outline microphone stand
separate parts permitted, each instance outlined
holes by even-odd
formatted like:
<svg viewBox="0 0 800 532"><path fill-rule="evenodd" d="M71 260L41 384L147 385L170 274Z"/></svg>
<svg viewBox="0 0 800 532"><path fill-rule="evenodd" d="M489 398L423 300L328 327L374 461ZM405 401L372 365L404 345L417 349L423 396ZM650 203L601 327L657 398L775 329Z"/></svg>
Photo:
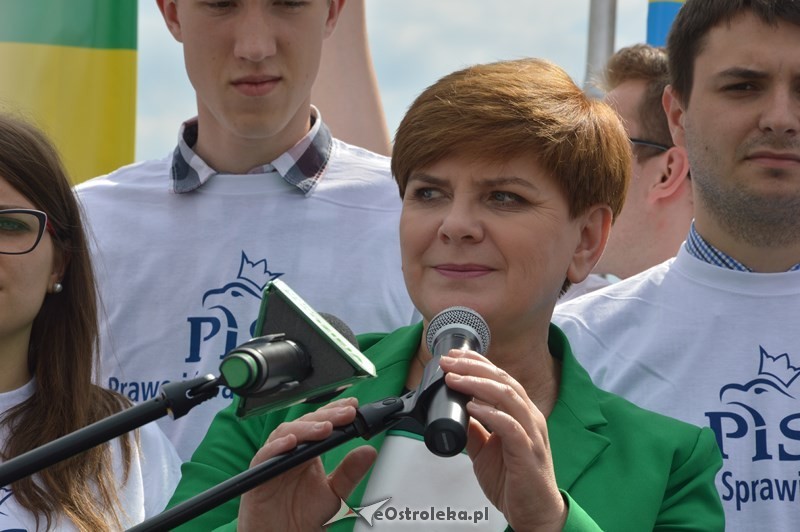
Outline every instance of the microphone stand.
<svg viewBox="0 0 800 532"><path fill-rule="evenodd" d="M161 531L173 528L202 514L306 461L357 437L368 439L392 427L402 419L411 416L417 417L415 390L401 397L390 397L358 408L355 421L347 426L335 428L330 436L321 441L301 444L290 452L273 457L187 500L182 503L131 528L127 532Z"/></svg>
<svg viewBox="0 0 800 532"><path fill-rule="evenodd" d="M162 386L158 397L124 410L7 461L0 466L0 487L9 485L14 482L116 437L120 436L168 414L176 419L186 414L195 406L217 395L222 379L209 375L185 381L168 383Z"/></svg>
<svg viewBox="0 0 800 532"><path fill-rule="evenodd" d="M276 456L229 479L131 528L126 532L160 531L178 526L271 479L292 468L357 437L368 439L390 428L405 418L414 418L424 424L429 399L438 388L444 385L443 379L431 374L424 377L419 389L398 397L389 397L358 408L355 421L343 427L334 428L333 433L324 440L300 444L291 452ZM0 465L0 487L7 486L18 480L133 430L168 414L176 419L186 414L195 406L217 395L224 378L209 375L190 380L170 383L162 386L158 397L132 407L21 455Z"/></svg>

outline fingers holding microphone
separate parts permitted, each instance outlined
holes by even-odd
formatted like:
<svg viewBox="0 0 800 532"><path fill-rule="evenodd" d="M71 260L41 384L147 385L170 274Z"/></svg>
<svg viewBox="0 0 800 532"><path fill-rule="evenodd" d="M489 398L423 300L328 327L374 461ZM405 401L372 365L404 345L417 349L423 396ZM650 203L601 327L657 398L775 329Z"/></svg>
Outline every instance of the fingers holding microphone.
<svg viewBox="0 0 800 532"><path fill-rule="evenodd" d="M319 457L297 466L279 476L242 495L239 511L238 530L271 530L270 525L277 530L305 530L318 529L340 509L340 499L345 499L366 474L378 454L371 446L361 446L348 453L334 471L327 475ZM249 466L253 467L271 458L291 451L302 443L320 441L330 436L335 427L346 425L354 421L358 404L356 398L345 398L330 403L293 421L281 424L272 432L263 447L257 452Z"/></svg>
<svg viewBox="0 0 800 532"><path fill-rule="evenodd" d="M510 525L516 529L539 527L559 530L566 517L566 506L557 487L547 432L546 418L531 400L522 385L508 373L477 352L465 350L451 350L440 362L447 386L472 398L466 405L471 418L466 450L473 462L474 473L487 498L504 514Z"/></svg>
<svg viewBox="0 0 800 532"><path fill-rule="evenodd" d="M504 370L494 364L481 354L466 350L451 350L439 363L445 372L445 381L449 387L473 398L467 406L471 415L474 409L476 419L487 421L484 425L491 427L494 432L506 428L506 436L515 439L514 443L521 444L527 442L526 435L535 434L537 425L546 428L546 420L530 399L522 385ZM507 423L513 419L523 428L522 432L511 430Z"/></svg>

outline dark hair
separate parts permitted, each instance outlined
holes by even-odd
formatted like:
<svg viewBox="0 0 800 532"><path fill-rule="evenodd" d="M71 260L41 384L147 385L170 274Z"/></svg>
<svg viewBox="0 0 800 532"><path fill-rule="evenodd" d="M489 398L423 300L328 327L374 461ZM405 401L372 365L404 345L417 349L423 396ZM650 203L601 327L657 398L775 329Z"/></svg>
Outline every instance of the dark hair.
<svg viewBox="0 0 800 532"><path fill-rule="evenodd" d="M54 230L53 241L54 249L64 262L63 291L46 295L42 306L33 322L28 353L28 368L36 380L33 396L2 415L0 423L9 428L7 441L2 442L2 458L8 460L114 413L130 404L121 396L92 384L99 350L96 289L79 207L57 151L44 134L29 124L7 115L0 115L0 176L38 208L45 212ZM83 530L106 530L120 526L119 518L108 510L117 504L116 480L113 474L111 444L105 444L43 470L38 476L38 484L29 477L14 483L14 494L21 505L36 515L37 527L40 516L45 516L48 530L57 514L63 514ZM130 438L121 438L126 476L132 451Z"/></svg>
<svg viewBox="0 0 800 532"><path fill-rule="evenodd" d="M555 181L566 197L570 216L575 218L597 204L609 205L615 218L622 208L631 170L631 149L627 135L616 113L604 102L589 97L577 86L563 69L548 61L528 58L473 66L447 75L429 87L415 99L397 129L390 165L402 198L410 175L450 156L465 154L487 161L502 161L526 155L532 156ZM567 278L562 287L564 291L571 285Z"/></svg>
<svg viewBox="0 0 800 532"><path fill-rule="evenodd" d="M637 110L637 115L641 137L668 146L673 145L667 117L662 104L663 89L669 84L669 67L667 54L665 48L652 46L647 44L636 44L619 50L612 55L605 67L603 90L610 91L627 81L641 81L645 83L645 91Z"/></svg>
<svg viewBox="0 0 800 532"><path fill-rule="evenodd" d="M693 72L696 59L705 45L710 30L723 22L728 23L736 16L743 13L752 13L767 24L775 26L782 20L800 26L800 3L796 0L687 0L678 13L669 32L667 44L671 84L682 104L688 107L693 83Z"/></svg>

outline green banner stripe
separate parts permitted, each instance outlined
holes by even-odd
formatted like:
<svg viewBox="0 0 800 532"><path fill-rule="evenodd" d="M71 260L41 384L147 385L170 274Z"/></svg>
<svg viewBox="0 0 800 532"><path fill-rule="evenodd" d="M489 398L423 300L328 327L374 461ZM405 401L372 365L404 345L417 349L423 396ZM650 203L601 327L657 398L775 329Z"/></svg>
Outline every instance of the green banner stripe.
<svg viewBox="0 0 800 532"><path fill-rule="evenodd" d="M137 0L1 0L0 5L0 42L17 42L104 49L126 49L135 50L137 43Z"/></svg>

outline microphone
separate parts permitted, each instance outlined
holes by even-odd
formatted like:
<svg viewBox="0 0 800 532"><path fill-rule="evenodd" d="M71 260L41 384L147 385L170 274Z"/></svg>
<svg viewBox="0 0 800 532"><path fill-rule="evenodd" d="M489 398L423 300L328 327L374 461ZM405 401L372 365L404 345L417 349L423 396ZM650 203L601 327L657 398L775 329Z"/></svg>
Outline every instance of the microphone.
<svg viewBox="0 0 800 532"><path fill-rule="evenodd" d="M219 368L224 382L235 394L243 396L256 395L278 390L283 385L289 386L306 378L312 371L312 357L296 342L279 333L254 338L230 351L224 358ZM318 313L347 340L355 346L358 342L353 332L343 321L331 314Z"/></svg>
<svg viewBox="0 0 800 532"><path fill-rule="evenodd" d="M220 371L227 384L240 397L236 414L239 418L258 415L300 403L327 401L360 379L376 376L375 366L356 348L357 340L350 328L337 317L318 313L285 283L276 278L266 285L255 329L255 338L230 351L221 362Z"/></svg>
<svg viewBox="0 0 800 532"><path fill-rule="evenodd" d="M311 370L311 361L305 351L292 340L286 340L284 334L275 334L252 339L229 352L224 358L219 368L225 383L233 392L240 395L257 394L272 390L280 385L304 379Z"/></svg>
<svg viewBox="0 0 800 532"><path fill-rule="evenodd" d="M467 429L469 418L465 407L470 398L445 386L443 373L438 360L452 349L469 349L484 355L488 349L490 341L489 327L477 312L467 307L454 306L446 309L437 314L429 324L426 338L427 346L433 357L432 361L427 365L420 388L424 397L423 404L426 410L426 421L424 433L424 440L428 449L436 455L445 457L458 455L464 448L467 440Z"/></svg>
<svg viewBox="0 0 800 532"><path fill-rule="evenodd" d="M325 312L319 312L319 315L322 317L351 344L356 348L358 348L358 343L356 335L349 326L336 316Z"/></svg>

